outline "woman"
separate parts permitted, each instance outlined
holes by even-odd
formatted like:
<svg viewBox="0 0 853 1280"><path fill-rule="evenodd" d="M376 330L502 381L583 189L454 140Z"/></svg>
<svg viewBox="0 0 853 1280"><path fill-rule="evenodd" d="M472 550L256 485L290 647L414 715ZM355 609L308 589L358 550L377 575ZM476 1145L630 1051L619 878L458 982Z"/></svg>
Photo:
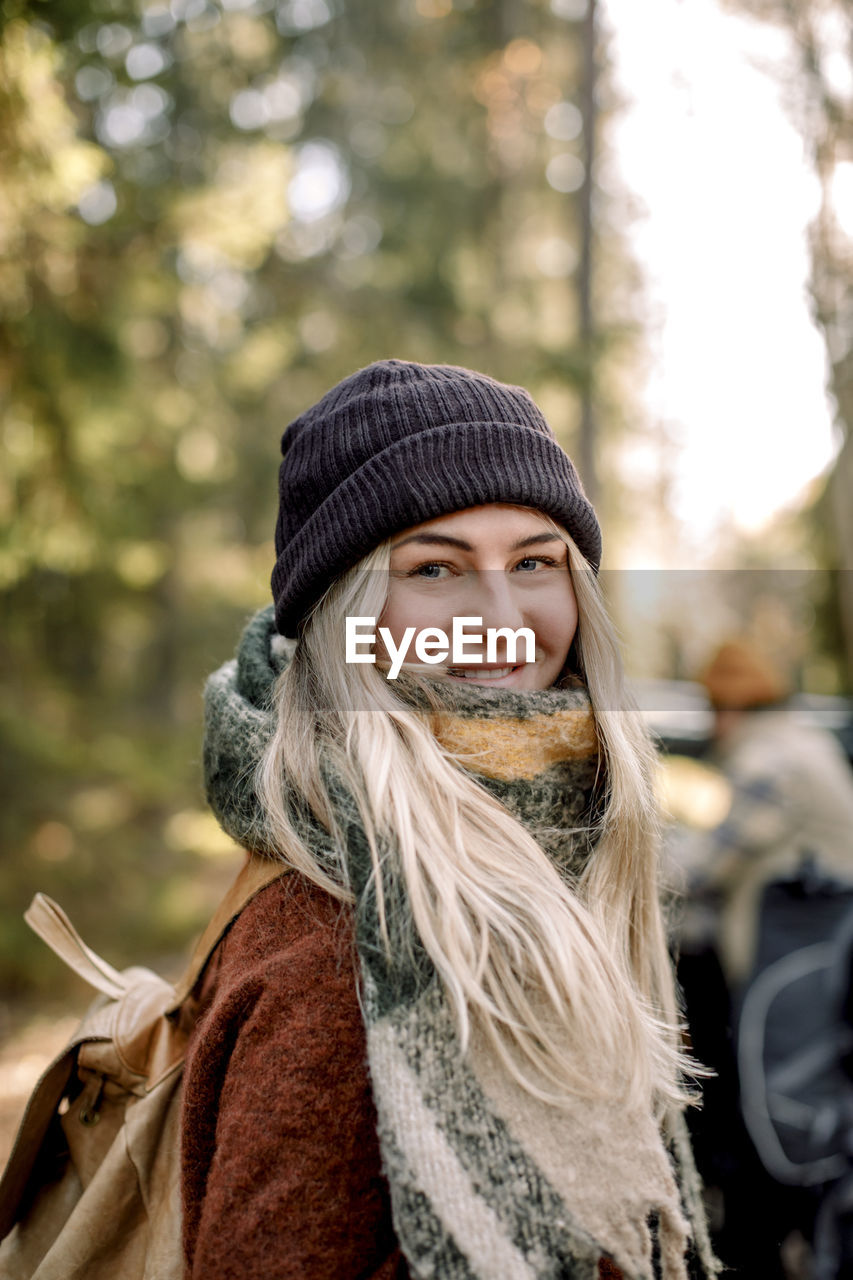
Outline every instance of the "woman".
<svg viewBox="0 0 853 1280"><path fill-rule="evenodd" d="M185 1245L191 1277L464 1277L666 1277L715 1274L681 1115L686 1099L671 975L658 906L651 746L637 719L626 711L619 658L596 584L601 532L572 465L527 392L463 369L387 360L348 377L288 428L283 438L272 608L249 623L236 658L208 682L205 757L208 797L224 828L248 848L290 869L254 899L222 943L201 990L202 1011L188 1058L183 1123ZM441 632L452 638L454 623L469 635L467 646L442 658ZM373 640L346 653L347 621ZM533 631L536 645L512 652L509 632Z"/></svg>

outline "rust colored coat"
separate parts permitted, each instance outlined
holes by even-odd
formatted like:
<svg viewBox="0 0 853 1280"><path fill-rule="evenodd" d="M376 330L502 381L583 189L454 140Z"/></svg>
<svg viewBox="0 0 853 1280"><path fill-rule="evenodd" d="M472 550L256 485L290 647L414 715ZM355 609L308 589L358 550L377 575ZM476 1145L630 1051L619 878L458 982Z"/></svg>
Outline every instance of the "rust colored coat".
<svg viewBox="0 0 853 1280"><path fill-rule="evenodd" d="M192 1037L186 1067L182 1120L182 1190L187 1277L197 1280L401 1280L409 1275L392 1228L388 1190L382 1172L367 1065L365 1036L357 999L351 919L345 908L297 875L289 875L265 888L241 914L214 955L202 988L202 1013Z"/></svg>
<svg viewBox="0 0 853 1280"><path fill-rule="evenodd" d="M185 1071L182 1122L183 1239L188 1280L408 1280L409 1271L392 1227L388 1189L382 1171L355 976L355 957L350 912L295 873L269 885L244 909L214 954L202 986L202 1011L190 1042ZM621 1280L621 1272L604 1258L599 1265L601 1280Z"/></svg>

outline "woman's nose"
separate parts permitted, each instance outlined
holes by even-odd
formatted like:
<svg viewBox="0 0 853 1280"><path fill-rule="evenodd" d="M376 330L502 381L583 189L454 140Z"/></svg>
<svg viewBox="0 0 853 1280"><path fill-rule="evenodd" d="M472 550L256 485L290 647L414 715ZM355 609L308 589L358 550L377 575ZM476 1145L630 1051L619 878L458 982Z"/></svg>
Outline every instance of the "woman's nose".
<svg viewBox="0 0 853 1280"><path fill-rule="evenodd" d="M507 628L516 630L525 625L525 615L524 610L512 583L505 572L496 570L485 570L475 574L475 580L471 585L471 607L470 611L473 615L482 617L484 630L490 628Z"/></svg>

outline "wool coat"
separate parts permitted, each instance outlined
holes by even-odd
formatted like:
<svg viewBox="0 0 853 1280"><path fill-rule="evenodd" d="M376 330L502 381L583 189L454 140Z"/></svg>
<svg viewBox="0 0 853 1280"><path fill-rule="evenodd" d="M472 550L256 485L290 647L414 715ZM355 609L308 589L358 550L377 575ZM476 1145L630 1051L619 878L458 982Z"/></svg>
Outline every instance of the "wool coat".
<svg viewBox="0 0 853 1280"><path fill-rule="evenodd" d="M261 891L238 918L215 953L200 989L201 1009L186 1061L182 1123L183 1233L187 1280L408 1280L410 1273L394 1232L387 1184L382 1171L367 1061L364 1027L358 1004L352 924L349 911L298 874L290 872ZM621 1280L621 1271L604 1258L599 1265L600 1280Z"/></svg>
<svg viewBox="0 0 853 1280"><path fill-rule="evenodd" d="M182 1197L187 1276L199 1280L343 1280L402 1280L409 1275L392 1228L387 1184L382 1175L362 1023L356 995L351 927L338 902L292 873L268 886L245 908L214 955L201 990L202 1009L189 1048L185 1072L182 1130Z"/></svg>

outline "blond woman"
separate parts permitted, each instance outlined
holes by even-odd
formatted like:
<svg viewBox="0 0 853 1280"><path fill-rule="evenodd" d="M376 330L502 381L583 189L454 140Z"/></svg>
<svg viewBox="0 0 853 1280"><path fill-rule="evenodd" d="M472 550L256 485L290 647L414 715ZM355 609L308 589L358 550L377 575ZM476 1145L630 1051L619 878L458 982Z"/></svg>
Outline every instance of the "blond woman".
<svg viewBox="0 0 853 1280"><path fill-rule="evenodd" d="M601 531L574 468L527 392L464 369L385 360L348 377L286 429L283 441L272 605L248 624L237 657L208 682L205 757L208 798L226 831L283 873L259 893L225 938L206 977L187 1069L183 1118L183 1185L188 1276L200 1278L515 1280L683 1279L715 1274L682 1116L688 1096L673 986L658 902L656 814L651 779L653 748L625 696L616 642L597 587Z"/></svg>

